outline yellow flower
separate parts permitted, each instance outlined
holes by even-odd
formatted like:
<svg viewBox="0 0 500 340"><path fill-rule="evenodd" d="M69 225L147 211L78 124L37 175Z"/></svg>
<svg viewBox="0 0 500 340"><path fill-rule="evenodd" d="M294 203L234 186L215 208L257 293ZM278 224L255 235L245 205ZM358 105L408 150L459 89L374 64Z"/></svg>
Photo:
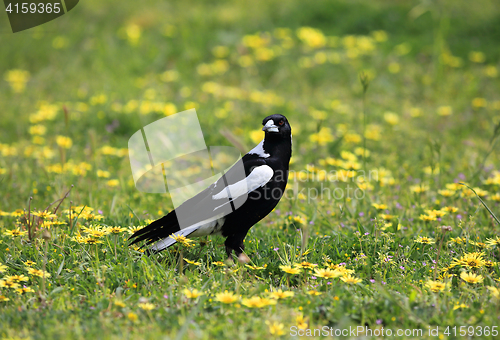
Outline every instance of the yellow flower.
<svg viewBox="0 0 500 340"><path fill-rule="evenodd" d="M25 281L25 282L29 280L29 278L23 274L19 275L15 274L17 275L13 275L4 277L5 280L8 280L16 282Z"/></svg>
<svg viewBox="0 0 500 340"><path fill-rule="evenodd" d="M113 302L114 304L115 305L122 308L126 307L126 304L121 300L116 300Z"/></svg>
<svg viewBox="0 0 500 340"><path fill-rule="evenodd" d="M197 262L186 259L184 259L187 263L192 264L198 266L202 265L201 264L200 262Z"/></svg>
<svg viewBox="0 0 500 340"><path fill-rule="evenodd" d="M416 193L421 193L425 192L429 190L429 187L427 185L423 185L423 184L421 185L414 185L410 186L410 191Z"/></svg>
<svg viewBox="0 0 500 340"><path fill-rule="evenodd" d="M376 208L378 210L384 210L388 209L388 206L386 204L382 204L372 203L372 206Z"/></svg>
<svg viewBox="0 0 500 340"><path fill-rule="evenodd" d="M310 141L316 143L321 146L333 141L333 136L331 132L331 129L327 127L322 127L318 133L314 133L309 136Z"/></svg>
<svg viewBox="0 0 500 340"><path fill-rule="evenodd" d="M252 141L254 144L258 144L262 139L263 138L263 134L261 130L259 129L260 130L255 130L250 132L250 137Z"/></svg>
<svg viewBox="0 0 500 340"><path fill-rule="evenodd" d="M130 312L127 314L127 318L131 321L134 322L138 320L138 318L137 314L133 313L134 312Z"/></svg>
<svg viewBox="0 0 500 340"><path fill-rule="evenodd" d="M72 144L72 139L68 137L59 135L59 136L56 137L56 143L62 148L67 149L71 148Z"/></svg>
<svg viewBox="0 0 500 340"><path fill-rule="evenodd" d="M467 282L472 284L481 283L483 282L483 278L481 275L477 275L472 273L462 272L460 275L461 279Z"/></svg>
<svg viewBox="0 0 500 340"><path fill-rule="evenodd" d="M438 193L443 196L446 197L450 197L454 195L455 193L455 191L447 189L442 189L444 190L438 190Z"/></svg>
<svg viewBox="0 0 500 340"><path fill-rule="evenodd" d="M31 268L26 268L29 274L34 276L50 278L51 274L45 271L37 269Z"/></svg>
<svg viewBox="0 0 500 340"><path fill-rule="evenodd" d="M217 293L215 299L215 300L226 304L230 304L236 302L238 299L238 297L231 292L229 292L226 290L222 293Z"/></svg>
<svg viewBox="0 0 500 340"><path fill-rule="evenodd" d="M441 209L450 213L453 213L458 211L458 208L456 207L451 206L447 206Z"/></svg>
<svg viewBox="0 0 500 340"><path fill-rule="evenodd" d="M10 300L10 299L4 296L5 295L0 295L0 302L5 302Z"/></svg>
<svg viewBox="0 0 500 340"><path fill-rule="evenodd" d="M266 323L269 327L269 332L273 335L280 336L285 334L284 327L285 326L281 323L275 322L271 323L270 321L266 321Z"/></svg>
<svg viewBox="0 0 500 340"><path fill-rule="evenodd" d="M396 113L390 112L385 112L384 115L384 120L391 125L397 125L399 122L399 117ZM398 72L394 72L392 73L396 73Z"/></svg>
<svg viewBox="0 0 500 340"><path fill-rule="evenodd" d="M129 227L127 231L129 234L133 234L138 231L142 229L144 227L142 226L132 226L130 227Z"/></svg>
<svg viewBox="0 0 500 340"><path fill-rule="evenodd" d="M106 182L106 184L107 186L112 187L116 187L120 185L120 183L118 179L111 179Z"/></svg>
<svg viewBox="0 0 500 340"><path fill-rule="evenodd" d="M9 84L14 92L19 93L23 92L25 88L26 84L30 77L30 73L28 71L17 69L7 71L4 75L4 78Z"/></svg>
<svg viewBox="0 0 500 340"><path fill-rule="evenodd" d="M336 271L337 271L341 274L339 275L345 276L347 274L353 274L354 272L355 271L351 269L347 269L345 266L339 265L335 265L333 269Z"/></svg>
<svg viewBox="0 0 500 340"><path fill-rule="evenodd" d="M322 294L322 292L318 292L317 290L310 290L306 292L308 293L308 294L313 296L317 296Z"/></svg>
<svg viewBox="0 0 500 340"><path fill-rule="evenodd" d="M224 262L220 261L215 261L217 262L213 262L213 264L220 267L224 267L225 266Z"/></svg>
<svg viewBox="0 0 500 340"><path fill-rule="evenodd" d="M141 302L143 303L139 303L138 306L140 308L147 311L153 310L155 307L155 305L151 303L147 302Z"/></svg>
<svg viewBox="0 0 500 340"><path fill-rule="evenodd" d="M466 242L466 238L464 237L457 237L455 238L450 238L450 242L452 242L458 244L464 244Z"/></svg>
<svg viewBox="0 0 500 340"><path fill-rule="evenodd" d="M397 216L389 214L381 214L378 216L384 220L388 221L393 219L397 217Z"/></svg>
<svg viewBox="0 0 500 340"><path fill-rule="evenodd" d="M42 219L50 219L57 218L57 215L49 212L47 211L35 211L31 214L34 215Z"/></svg>
<svg viewBox="0 0 500 340"><path fill-rule="evenodd" d="M487 106L487 100L485 98L477 97L473 99L471 104L472 104L473 107L478 108L483 108Z"/></svg>
<svg viewBox="0 0 500 340"><path fill-rule="evenodd" d="M318 48L323 47L326 43L326 38L322 32L318 29L309 27L302 27L297 30L297 35L301 41L302 41L308 46L314 48Z"/></svg>
<svg viewBox="0 0 500 340"><path fill-rule="evenodd" d="M18 294L21 295L23 295L27 293L31 293L35 292L32 288L28 287L23 287L22 288L18 288L14 291Z"/></svg>
<svg viewBox="0 0 500 340"><path fill-rule="evenodd" d="M500 301L500 289L496 288L498 287L491 286L487 286L487 288L490 292L491 295L497 299L499 299Z"/></svg>
<svg viewBox="0 0 500 340"><path fill-rule="evenodd" d="M305 225L307 222L305 218L301 216L295 216L293 217L289 216L290 221L291 220L298 225Z"/></svg>
<svg viewBox="0 0 500 340"><path fill-rule="evenodd" d="M487 243L488 247L495 247L500 248L500 238L498 235L496 238L488 239L486 241L486 245Z"/></svg>
<svg viewBox="0 0 500 340"><path fill-rule="evenodd" d="M0 273L2 273L6 271L8 267L0 263Z"/></svg>
<svg viewBox="0 0 500 340"><path fill-rule="evenodd" d="M485 265L487 263L486 262L483 258L484 254L479 252L475 252L471 253L467 253L463 255L460 259L454 259L454 260L451 264L451 266L457 266L457 265L469 268L479 268Z"/></svg>
<svg viewBox="0 0 500 340"><path fill-rule="evenodd" d="M37 263L30 260L26 260L28 261L22 262L27 266L31 266Z"/></svg>
<svg viewBox="0 0 500 340"><path fill-rule="evenodd" d="M319 265L315 264L305 261L304 261L297 265L305 269L313 269ZM302 254L305 255L306 255L306 253Z"/></svg>
<svg viewBox="0 0 500 340"><path fill-rule="evenodd" d="M294 295L294 292L290 291L282 291L280 288L279 290L272 292L269 294L271 298L277 299L282 299L295 296Z"/></svg>
<svg viewBox="0 0 500 340"><path fill-rule="evenodd" d="M249 298L245 298L242 300L242 304L250 308L260 308L276 304L276 300L266 298L262 298L257 296L256 296Z"/></svg>
<svg viewBox="0 0 500 340"><path fill-rule="evenodd" d="M29 133L32 135L45 135L47 129L46 126L42 125L34 125L29 128Z"/></svg>
<svg viewBox="0 0 500 340"><path fill-rule="evenodd" d="M453 112L452 107L450 106L439 106L437 110L438 115L443 116L448 116L452 114Z"/></svg>
<svg viewBox="0 0 500 340"><path fill-rule="evenodd" d="M8 288L15 289L19 287L20 285L16 282L11 280L7 280L1 279L0 282L0 288Z"/></svg>
<svg viewBox="0 0 500 340"><path fill-rule="evenodd" d="M4 235L10 236L14 237L23 236L28 233L26 232L28 231L22 231L18 228L13 230L8 230L4 231Z"/></svg>
<svg viewBox="0 0 500 340"><path fill-rule="evenodd" d="M479 51L472 51L470 52L469 53L469 60L475 63L484 63L486 59L485 55L483 52Z"/></svg>
<svg viewBox="0 0 500 340"><path fill-rule="evenodd" d="M453 310L459 309L462 308L469 308L469 306L465 304L464 303L460 304L457 302L455 306L454 305Z"/></svg>
<svg viewBox="0 0 500 340"><path fill-rule="evenodd" d="M173 239L177 242L187 247L191 247L194 246L194 241L185 237L186 236L173 234L169 236L169 237Z"/></svg>
<svg viewBox="0 0 500 340"><path fill-rule="evenodd" d="M438 281L434 281L430 280L424 285L428 288L433 292L438 292L443 291L446 287L447 289L447 284L443 283L445 282Z"/></svg>
<svg viewBox="0 0 500 340"><path fill-rule="evenodd" d="M106 230L109 234L118 234L122 232L127 231L127 229L119 226L115 226L113 227L107 227Z"/></svg>
<svg viewBox="0 0 500 340"><path fill-rule="evenodd" d="M308 318L303 316L303 314L301 313L296 317L295 322L296 324L299 329L306 329L308 326Z"/></svg>
<svg viewBox="0 0 500 340"><path fill-rule="evenodd" d="M415 241L416 243L427 244L432 244L436 242L433 240L435 239L424 236L419 236Z"/></svg>
<svg viewBox="0 0 500 340"><path fill-rule="evenodd" d="M353 275L347 274L343 276L339 279L346 283L351 284L357 284L361 282L362 282L362 280L358 278L351 276Z"/></svg>
<svg viewBox="0 0 500 340"><path fill-rule="evenodd" d="M318 277L325 278L325 279L336 278L342 275L342 274L340 271L336 270L332 270L328 268L324 269L317 269L314 271L314 275Z"/></svg>
<svg viewBox="0 0 500 340"><path fill-rule="evenodd" d="M251 265L245 264L245 266L253 270L262 270L266 268L264 267L253 265Z"/></svg>
<svg viewBox="0 0 500 340"><path fill-rule="evenodd" d="M281 265L279 266L281 270L289 274L295 275L300 273L301 271L301 269L297 267L293 267L286 265Z"/></svg>
<svg viewBox="0 0 500 340"><path fill-rule="evenodd" d="M185 296L190 299L194 299L202 295L204 295L204 293L195 289L189 290L191 289L185 289L182 291Z"/></svg>

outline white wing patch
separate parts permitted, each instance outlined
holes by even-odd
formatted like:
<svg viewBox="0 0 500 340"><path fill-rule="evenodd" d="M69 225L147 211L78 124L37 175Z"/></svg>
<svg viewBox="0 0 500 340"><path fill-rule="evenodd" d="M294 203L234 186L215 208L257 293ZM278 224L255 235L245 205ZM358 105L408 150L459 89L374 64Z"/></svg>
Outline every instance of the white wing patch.
<svg viewBox="0 0 500 340"><path fill-rule="evenodd" d="M228 199L234 199L255 190L260 187L264 186L272 177L274 173L271 167L267 165L263 165L254 168L252 172L244 179L235 183L230 185L217 194L212 196L213 200Z"/></svg>
<svg viewBox="0 0 500 340"><path fill-rule="evenodd" d="M181 235L188 238L194 237L216 234L220 232L225 220L221 215L200 222L193 225L180 230L174 233L173 235L177 236ZM151 249L156 251L160 251L169 247L177 242L176 240L169 236L155 243L151 248Z"/></svg>
<svg viewBox="0 0 500 340"><path fill-rule="evenodd" d="M261 141L258 145L248 152L248 154L255 154L263 158L266 158L270 157L270 154L266 153L263 147L263 145L264 141Z"/></svg>

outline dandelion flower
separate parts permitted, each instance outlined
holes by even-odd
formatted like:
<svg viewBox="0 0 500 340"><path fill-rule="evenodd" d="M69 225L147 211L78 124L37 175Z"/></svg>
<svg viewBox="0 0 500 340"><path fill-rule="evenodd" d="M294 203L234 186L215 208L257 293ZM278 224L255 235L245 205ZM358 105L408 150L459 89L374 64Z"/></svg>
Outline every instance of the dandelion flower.
<svg viewBox="0 0 500 340"><path fill-rule="evenodd" d="M493 247L500 248L500 237L497 236L496 238L488 239L486 241L486 245L487 243L488 247Z"/></svg>
<svg viewBox="0 0 500 340"><path fill-rule="evenodd" d="M29 280L29 278L23 274L19 275L15 274L17 275L13 275L5 277L3 278L6 280L17 282L23 281L25 282Z"/></svg>
<svg viewBox="0 0 500 340"><path fill-rule="evenodd" d="M133 313L134 312L130 312L127 314L127 318L131 321L134 322L138 320L138 318L137 314Z"/></svg>
<svg viewBox="0 0 500 340"><path fill-rule="evenodd" d="M341 277L339 278L344 282L350 284L357 284L361 282L362 282L362 280L358 278L351 276L353 275L348 274Z"/></svg>
<svg viewBox="0 0 500 340"><path fill-rule="evenodd" d="M500 301L500 289L496 288L498 287L491 286L487 286L487 288L490 292L491 295L497 299L499 299Z"/></svg>
<svg viewBox="0 0 500 340"><path fill-rule="evenodd" d="M169 237L173 239L177 242L187 247L191 247L194 246L194 241L185 237L186 236L173 234L169 236Z"/></svg>
<svg viewBox="0 0 500 340"><path fill-rule="evenodd" d="M228 292L226 289L224 292L216 294L215 300L225 304L230 304L236 302L238 299L238 297L231 292Z"/></svg>
<svg viewBox="0 0 500 340"><path fill-rule="evenodd" d="M185 289L182 291L185 296L190 299L194 299L202 295L204 295L204 293L195 289L189 290L191 289Z"/></svg>
<svg viewBox="0 0 500 340"><path fill-rule="evenodd" d="M29 274L33 276L43 277L48 278L52 275L51 274L45 271L37 269L31 268L26 268Z"/></svg>
<svg viewBox="0 0 500 340"><path fill-rule="evenodd" d="M434 244L435 242L433 238L431 238L424 236L419 236L415 241L416 243L427 244Z"/></svg>
<svg viewBox="0 0 500 340"><path fill-rule="evenodd" d="M265 269L265 267L253 265L250 265L246 264L245 266L253 270L261 270Z"/></svg>
<svg viewBox="0 0 500 340"><path fill-rule="evenodd" d="M242 304L250 308L260 308L276 304L276 300L266 298L262 298L257 296L256 296L249 298L245 298L242 300Z"/></svg>
<svg viewBox="0 0 500 340"><path fill-rule="evenodd" d="M8 230L4 231L4 235L9 236L16 237L23 236L28 233L26 232L28 231L22 231L18 228L13 230Z"/></svg>
<svg viewBox="0 0 500 340"><path fill-rule="evenodd" d="M481 283L483 282L483 278L481 275L477 275L472 273L462 272L460 275L461 279L467 282L472 284Z"/></svg>
<svg viewBox="0 0 500 340"><path fill-rule="evenodd" d="M295 322L299 330L300 329L306 329L308 326L308 318L303 316L303 314L301 313L295 318Z"/></svg>
<svg viewBox="0 0 500 340"><path fill-rule="evenodd" d="M451 264L452 267L457 266L461 266L469 268L478 268L483 267L486 263L487 262L483 259L484 253L476 252L472 252L474 253L467 253L463 255L460 259L454 259L454 260Z"/></svg>
<svg viewBox="0 0 500 340"><path fill-rule="evenodd" d="M23 295L27 293L31 293L35 292L32 288L28 287L21 287L23 288L19 288L15 289L15 292L20 295Z"/></svg>
<svg viewBox="0 0 500 340"><path fill-rule="evenodd" d="M314 271L314 275L318 277L325 278L325 279L336 278L342 275L342 273L341 272L336 270L332 270L328 268L324 269L317 269Z"/></svg>
<svg viewBox="0 0 500 340"><path fill-rule="evenodd" d="M305 269L313 269L319 265L315 264L305 261L304 261L300 263L299 266Z"/></svg>
<svg viewBox="0 0 500 340"><path fill-rule="evenodd" d="M424 285L428 288L433 292L439 292L444 290L447 286L447 284L443 282L439 281L434 281L430 280Z"/></svg>
<svg viewBox="0 0 500 340"><path fill-rule="evenodd" d="M277 300L286 298L295 296L294 295L294 292L290 291L282 291L280 288L279 290L272 292L269 294L271 298L277 299Z"/></svg>
<svg viewBox="0 0 500 340"><path fill-rule="evenodd" d="M2 273L6 271L8 267L0 263L0 273Z"/></svg>
<svg viewBox="0 0 500 340"><path fill-rule="evenodd" d="M279 265L280 269L286 273L294 275L298 274L302 271L301 270L300 268L284 265Z"/></svg>
<svg viewBox="0 0 500 340"><path fill-rule="evenodd" d="M184 259L187 263L192 264L198 266L202 265L201 264L200 262L193 261L186 259Z"/></svg>
<svg viewBox="0 0 500 340"><path fill-rule="evenodd" d="M268 321L266 321L266 323L269 327L269 332L273 335L280 336L285 334L284 327L285 326L281 323L275 322L272 323Z"/></svg>
<svg viewBox="0 0 500 340"><path fill-rule="evenodd" d="M144 303L139 303L138 306L140 308L147 311L153 310L155 307L155 305L151 303L147 302L142 302Z"/></svg>

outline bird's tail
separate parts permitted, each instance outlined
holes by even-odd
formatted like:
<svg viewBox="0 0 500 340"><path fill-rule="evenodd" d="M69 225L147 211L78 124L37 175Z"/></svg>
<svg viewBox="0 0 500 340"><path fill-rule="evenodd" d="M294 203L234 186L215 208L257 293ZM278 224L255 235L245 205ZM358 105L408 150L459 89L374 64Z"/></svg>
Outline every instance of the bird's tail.
<svg viewBox="0 0 500 340"><path fill-rule="evenodd" d="M141 241L146 240L146 243L141 247L145 247L155 242L166 238L172 234L179 231L180 227L178 221L175 211L175 209L168 214L161 218L151 223L147 226L139 230L132 235L129 239L131 241L129 245L130 246Z"/></svg>

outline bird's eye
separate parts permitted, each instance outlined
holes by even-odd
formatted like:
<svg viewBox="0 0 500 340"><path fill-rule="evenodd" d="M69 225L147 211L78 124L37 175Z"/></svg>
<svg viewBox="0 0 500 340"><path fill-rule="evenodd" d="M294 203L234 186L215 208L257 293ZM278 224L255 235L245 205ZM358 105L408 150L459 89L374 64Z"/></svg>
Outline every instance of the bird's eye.
<svg viewBox="0 0 500 340"><path fill-rule="evenodd" d="M280 120L278 124L281 126L285 123L284 122L283 120Z"/></svg>

